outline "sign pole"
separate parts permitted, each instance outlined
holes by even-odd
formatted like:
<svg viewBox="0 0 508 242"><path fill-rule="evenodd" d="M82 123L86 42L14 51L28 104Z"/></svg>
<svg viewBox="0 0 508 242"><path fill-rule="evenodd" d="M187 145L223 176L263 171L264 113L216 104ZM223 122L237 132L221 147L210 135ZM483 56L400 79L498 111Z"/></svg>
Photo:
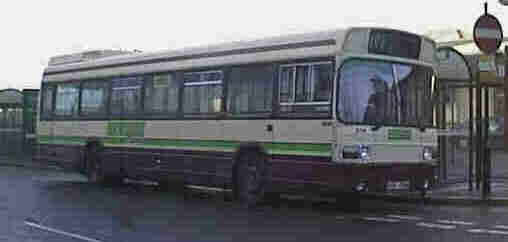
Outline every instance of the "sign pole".
<svg viewBox="0 0 508 242"><path fill-rule="evenodd" d="M473 177L474 155L473 145L474 141L474 123L473 118L474 118L473 93L473 88L474 82L472 74L471 77L469 81L470 82L469 91L469 141L468 139L469 145L469 152L468 173L468 187L469 191L473 191ZM475 77L477 72L476 70L475 75Z"/></svg>
<svg viewBox="0 0 508 242"><path fill-rule="evenodd" d="M476 108L476 138L475 142L476 160L476 189L480 191L480 184L482 180L482 161L481 163L482 155L482 130L481 119L482 113L481 96L480 72L477 72L476 77L477 77L476 82L476 94L475 98Z"/></svg>
<svg viewBox="0 0 508 242"><path fill-rule="evenodd" d="M505 64L504 89L504 94L505 98L504 107L504 133L505 138L504 139L504 146L505 152L508 152L508 46L505 46L505 57L506 55L504 66Z"/></svg>
<svg viewBox="0 0 508 242"><path fill-rule="evenodd" d="M481 145L482 143L482 152L483 168L483 172L482 179L483 177L482 190L482 196L485 200L489 194L489 190L490 185L489 178L490 169L489 154L489 144L488 146L489 135L489 87L485 86L483 91L484 105L484 123L482 127L483 131L483 135Z"/></svg>
<svg viewBox="0 0 508 242"><path fill-rule="evenodd" d="M489 119L489 110L488 106L489 102L488 97L488 86L485 84L485 124L483 124L482 115L482 87L481 80L477 78L476 93L476 121L477 119L476 130L477 136L476 140L477 164L479 169L483 169L483 171L477 174L478 176L482 175L483 182L482 193L484 199L487 197L490 190L489 173L490 175L490 162L486 161L489 159L488 145ZM487 12L488 3L484 1L484 14L479 17L476 21L473 30L473 38L478 48L487 56L495 56L503 38L503 33L501 25L498 19ZM481 181L477 177L477 182Z"/></svg>

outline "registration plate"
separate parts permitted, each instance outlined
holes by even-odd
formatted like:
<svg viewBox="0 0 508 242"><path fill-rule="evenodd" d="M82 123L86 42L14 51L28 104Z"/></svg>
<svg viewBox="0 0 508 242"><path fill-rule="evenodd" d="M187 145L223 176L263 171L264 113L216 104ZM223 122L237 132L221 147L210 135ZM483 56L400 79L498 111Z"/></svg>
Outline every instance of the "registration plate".
<svg viewBox="0 0 508 242"><path fill-rule="evenodd" d="M409 188L409 181L388 181L387 184L387 190L408 190Z"/></svg>

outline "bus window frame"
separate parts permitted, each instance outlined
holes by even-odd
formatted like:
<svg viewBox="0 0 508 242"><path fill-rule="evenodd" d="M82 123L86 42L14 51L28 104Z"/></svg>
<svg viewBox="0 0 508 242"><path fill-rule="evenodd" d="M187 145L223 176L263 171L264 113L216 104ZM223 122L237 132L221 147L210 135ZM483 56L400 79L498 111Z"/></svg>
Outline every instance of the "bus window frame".
<svg viewBox="0 0 508 242"><path fill-rule="evenodd" d="M310 61L306 62L299 62L295 63L283 64L279 65L277 69L278 75L278 88L279 106L295 106L302 105L300 106L317 105L331 105L332 94L329 101L295 101L296 91L296 69L294 70L293 79L293 88L292 93L293 100L290 102L280 102L280 83L282 79L282 73L281 69L285 67L291 67L295 68L298 66L308 66L311 71L308 72L309 79L312 73L312 67L315 65L321 65L326 64L331 66L332 70L332 75L331 80L333 84L334 68L333 61ZM312 81L311 86L311 99L314 99L314 79L311 78ZM330 89L330 93L334 92ZM333 90L333 85L331 87Z"/></svg>
<svg viewBox="0 0 508 242"><path fill-rule="evenodd" d="M161 120L172 120L177 118L180 113L182 90L181 81L177 72L173 71L167 71L165 72L156 72L152 73L144 74L145 78L147 78L151 81L153 86L153 80L154 76L168 75L172 76L172 77L176 84L177 88L177 104L176 111L171 111L167 110L162 112L153 112L146 109L146 98L147 79L143 82L143 108L142 106L143 112L143 117L148 117L148 119ZM166 94L169 100L169 84L168 86L168 91Z"/></svg>
<svg viewBox="0 0 508 242"><path fill-rule="evenodd" d="M333 116L333 112L334 88L335 67L335 56L331 57L309 58L287 62L279 62L275 71L277 77L274 84L274 89L277 98L273 100L276 106L274 110L274 116L278 119L331 119ZM332 69L331 86L332 90L330 90L330 101L326 102L280 102L280 95L281 68L291 66L307 65L311 66L314 64L330 64ZM298 110L294 111L284 111L280 109L283 107L295 107L299 108L306 107L319 107L319 106L328 108L326 111L302 111ZM296 80L296 75L294 75L293 80ZM296 87L293 87L293 92L295 91Z"/></svg>
<svg viewBox="0 0 508 242"><path fill-rule="evenodd" d="M115 76L108 79L109 84L108 107L108 114L109 120L142 120L144 116L144 94L145 82L147 74L139 74L137 75ZM114 114L111 112L112 108L113 86L112 84L113 80L118 79L127 79L129 78L140 78L140 79L142 83L140 89L140 106L138 112L125 114L124 113L120 114Z"/></svg>
<svg viewBox="0 0 508 242"><path fill-rule="evenodd" d="M55 98L56 91L56 87L55 83L42 83L41 86L40 104L39 107L40 119L45 121L48 120L48 121L53 119L54 118ZM48 114L48 112L44 110L44 105L46 101L45 98L45 93L48 87L52 87L53 91L52 90L51 100L52 104Z"/></svg>
<svg viewBox="0 0 508 242"><path fill-rule="evenodd" d="M276 87L275 84L278 80L276 75L275 75L278 71L278 65L271 63L254 63L251 64L231 66L228 68L225 86L226 87L224 105L225 103L225 111L233 118L237 117L250 118L262 118L260 117L270 118L274 112L275 109L274 104L276 97L274 93ZM232 91L231 86L234 81L232 77L233 69L248 69L250 68L254 68L252 69L261 68L271 69L269 84L271 91L270 95L271 97L271 103L267 106L269 106L269 111L257 111L237 112L233 113L230 109L230 105L234 105L231 99L230 95Z"/></svg>
<svg viewBox="0 0 508 242"><path fill-rule="evenodd" d="M293 60L275 61L255 63L247 63L196 68L192 69L178 70L168 70L136 74L112 75L96 77L83 78L75 81L83 82L100 80L109 83L108 93L107 114L103 116L81 115L70 117L59 117L52 114L47 116L42 115L38 118L42 121L97 121L120 120L215 120L266 120L270 119L279 120L288 120L292 119L301 120L324 120L333 118L333 102L331 100L326 112L320 111L311 112L307 111L281 112L278 93L279 87L279 67L282 65L316 62L332 62L332 74L335 79L336 74L335 61L336 56L324 56L320 57L301 58ZM121 116L111 115L111 94L112 89L111 81L116 78L126 78L130 77L158 75L172 73L178 83L178 90L179 94L178 105L178 111L175 113L164 113L160 115L155 115L145 112L144 107L144 92L142 97L143 103L142 112L127 116ZM227 98L230 78L229 73L230 69L236 67L243 67L256 66L259 65L268 65L273 66L272 101L272 112L232 114L227 109ZM191 115L183 113L183 73L188 72L195 72L211 70L217 70L219 69L223 71L223 77L222 108L223 112L201 115ZM65 81L42 82L42 86L57 85L57 84L70 82L70 80L63 80ZM331 99L334 100L335 81L332 78L332 84ZM54 99L55 91L53 97L53 105L52 112L54 112ZM42 101L39 110L42 110ZM145 88L143 86L143 93Z"/></svg>
<svg viewBox="0 0 508 242"><path fill-rule="evenodd" d="M74 120L79 119L81 111L81 105L80 107L81 99L81 89L82 85L81 84L82 80L78 80L74 79L75 80L72 80L61 82L52 83L55 89L54 88L53 98L52 113L51 117L55 120ZM60 115L56 113L57 90L58 85L64 84L75 84L77 83L78 85L78 98L77 102L78 102L77 112L69 115Z"/></svg>
<svg viewBox="0 0 508 242"><path fill-rule="evenodd" d="M110 113L110 97L111 81L108 79L87 79L89 80L85 80L81 81L80 90L79 118L102 118L106 119ZM82 110L83 94L83 86L87 83L106 83L106 94L107 96L105 102L105 111L101 113L96 113L98 112L84 114Z"/></svg>
<svg viewBox="0 0 508 242"><path fill-rule="evenodd" d="M179 73L175 75L179 84L179 116L183 119L219 119L226 111L224 106L225 98L226 74L226 66L222 66L218 67L214 67L195 69L189 69L176 72ZM220 102L221 100L220 109L218 112L188 113L185 112L185 87L186 89L185 80L185 74L194 73L213 73L215 72L219 72L222 74L222 78L220 84L201 84L204 86L209 86L220 85L221 89ZM187 87L198 86L200 85L187 85Z"/></svg>

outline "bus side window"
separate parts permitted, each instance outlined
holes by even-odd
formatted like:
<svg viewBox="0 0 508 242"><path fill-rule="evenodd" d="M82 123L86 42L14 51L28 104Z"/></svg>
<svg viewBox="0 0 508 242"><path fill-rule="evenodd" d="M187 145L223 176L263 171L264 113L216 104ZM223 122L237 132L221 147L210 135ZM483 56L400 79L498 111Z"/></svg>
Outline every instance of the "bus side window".
<svg viewBox="0 0 508 242"><path fill-rule="evenodd" d="M56 88L55 101L55 105L54 114L60 116L73 116L77 115L78 111L78 106L80 85L76 82L77 83L62 83L57 85Z"/></svg>
<svg viewBox="0 0 508 242"><path fill-rule="evenodd" d="M86 81L82 83L81 96L81 115L87 116L88 115L102 115L106 114L107 110L107 103L109 92L109 82L103 81Z"/></svg>
<svg viewBox="0 0 508 242"><path fill-rule="evenodd" d="M228 111L234 114L244 113L248 113L271 112L272 106L272 97L273 93L272 89L273 83L273 70L272 66L251 66L247 67L236 67L232 68L228 94Z"/></svg>
<svg viewBox="0 0 508 242"><path fill-rule="evenodd" d="M45 117L49 117L52 115L53 111L54 91L55 89L53 85L44 85L42 89L41 102L41 108L42 114L41 116Z"/></svg>
<svg viewBox="0 0 508 242"><path fill-rule="evenodd" d="M113 116L122 117L134 115L142 113L142 96L143 76L134 76L136 77L115 78L111 83L112 87L111 96L111 113Z"/></svg>
<svg viewBox="0 0 508 242"><path fill-rule="evenodd" d="M222 107L223 79L223 72L219 70L211 70L213 71L193 72L188 72L183 75L184 82L183 105L183 112L186 114L204 114L221 112Z"/></svg>
<svg viewBox="0 0 508 242"><path fill-rule="evenodd" d="M178 103L179 97L178 88L178 84L173 74L169 73L164 74L156 74L149 76L145 82L144 107L145 112L155 114L168 113L176 113L178 110Z"/></svg>
<svg viewBox="0 0 508 242"><path fill-rule="evenodd" d="M330 102L332 93L333 69L332 61L321 62L301 63L281 65L279 69L279 101L281 113L297 113L301 114L310 113L319 113L330 114L331 108Z"/></svg>

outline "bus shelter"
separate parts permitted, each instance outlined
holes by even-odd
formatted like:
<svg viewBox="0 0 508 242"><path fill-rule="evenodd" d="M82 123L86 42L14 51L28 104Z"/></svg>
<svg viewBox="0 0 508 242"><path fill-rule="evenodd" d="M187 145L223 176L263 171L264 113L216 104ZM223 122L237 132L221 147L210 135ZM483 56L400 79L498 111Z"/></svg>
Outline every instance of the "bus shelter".
<svg viewBox="0 0 508 242"><path fill-rule="evenodd" d="M32 153L35 135L36 117L38 94L38 90L26 89L22 91L14 89L5 89L0 91L0 156L8 157L23 158L30 157Z"/></svg>
<svg viewBox="0 0 508 242"><path fill-rule="evenodd" d="M473 70L471 67L468 59L452 47L440 47L437 51L437 58L438 62L437 69L439 79L439 83L437 92L439 95L436 104L436 119L440 133L438 141L440 150L439 153L440 159L438 175L441 181L460 180L458 181L467 179L471 182L473 174L475 175L473 159L474 151L473 146L474 140L470 134L473 133L475 115L474 111L474 91L472 86L473 80Z"/></svg>
<svg viewBox="0 0 508 242"><path fill-rule="evenodd" d="M492 57L474 53L463 55L451 47L440 47L438 53L438 71L440 78L439 88L440 96L438 122L442 132L439 139L441 149L440 153L441 161L439 174L443 180L456 179L468 179L470 190L474 187L478 190L482 184L482 191L490 192L490 178L503 177L508 175L507 155L502 152L504 145L506 106L505 86L504 86L506 58L501 52ZM455 60L464 59L462 66ZM471 73L468 78L466 73Z"/></svg>

